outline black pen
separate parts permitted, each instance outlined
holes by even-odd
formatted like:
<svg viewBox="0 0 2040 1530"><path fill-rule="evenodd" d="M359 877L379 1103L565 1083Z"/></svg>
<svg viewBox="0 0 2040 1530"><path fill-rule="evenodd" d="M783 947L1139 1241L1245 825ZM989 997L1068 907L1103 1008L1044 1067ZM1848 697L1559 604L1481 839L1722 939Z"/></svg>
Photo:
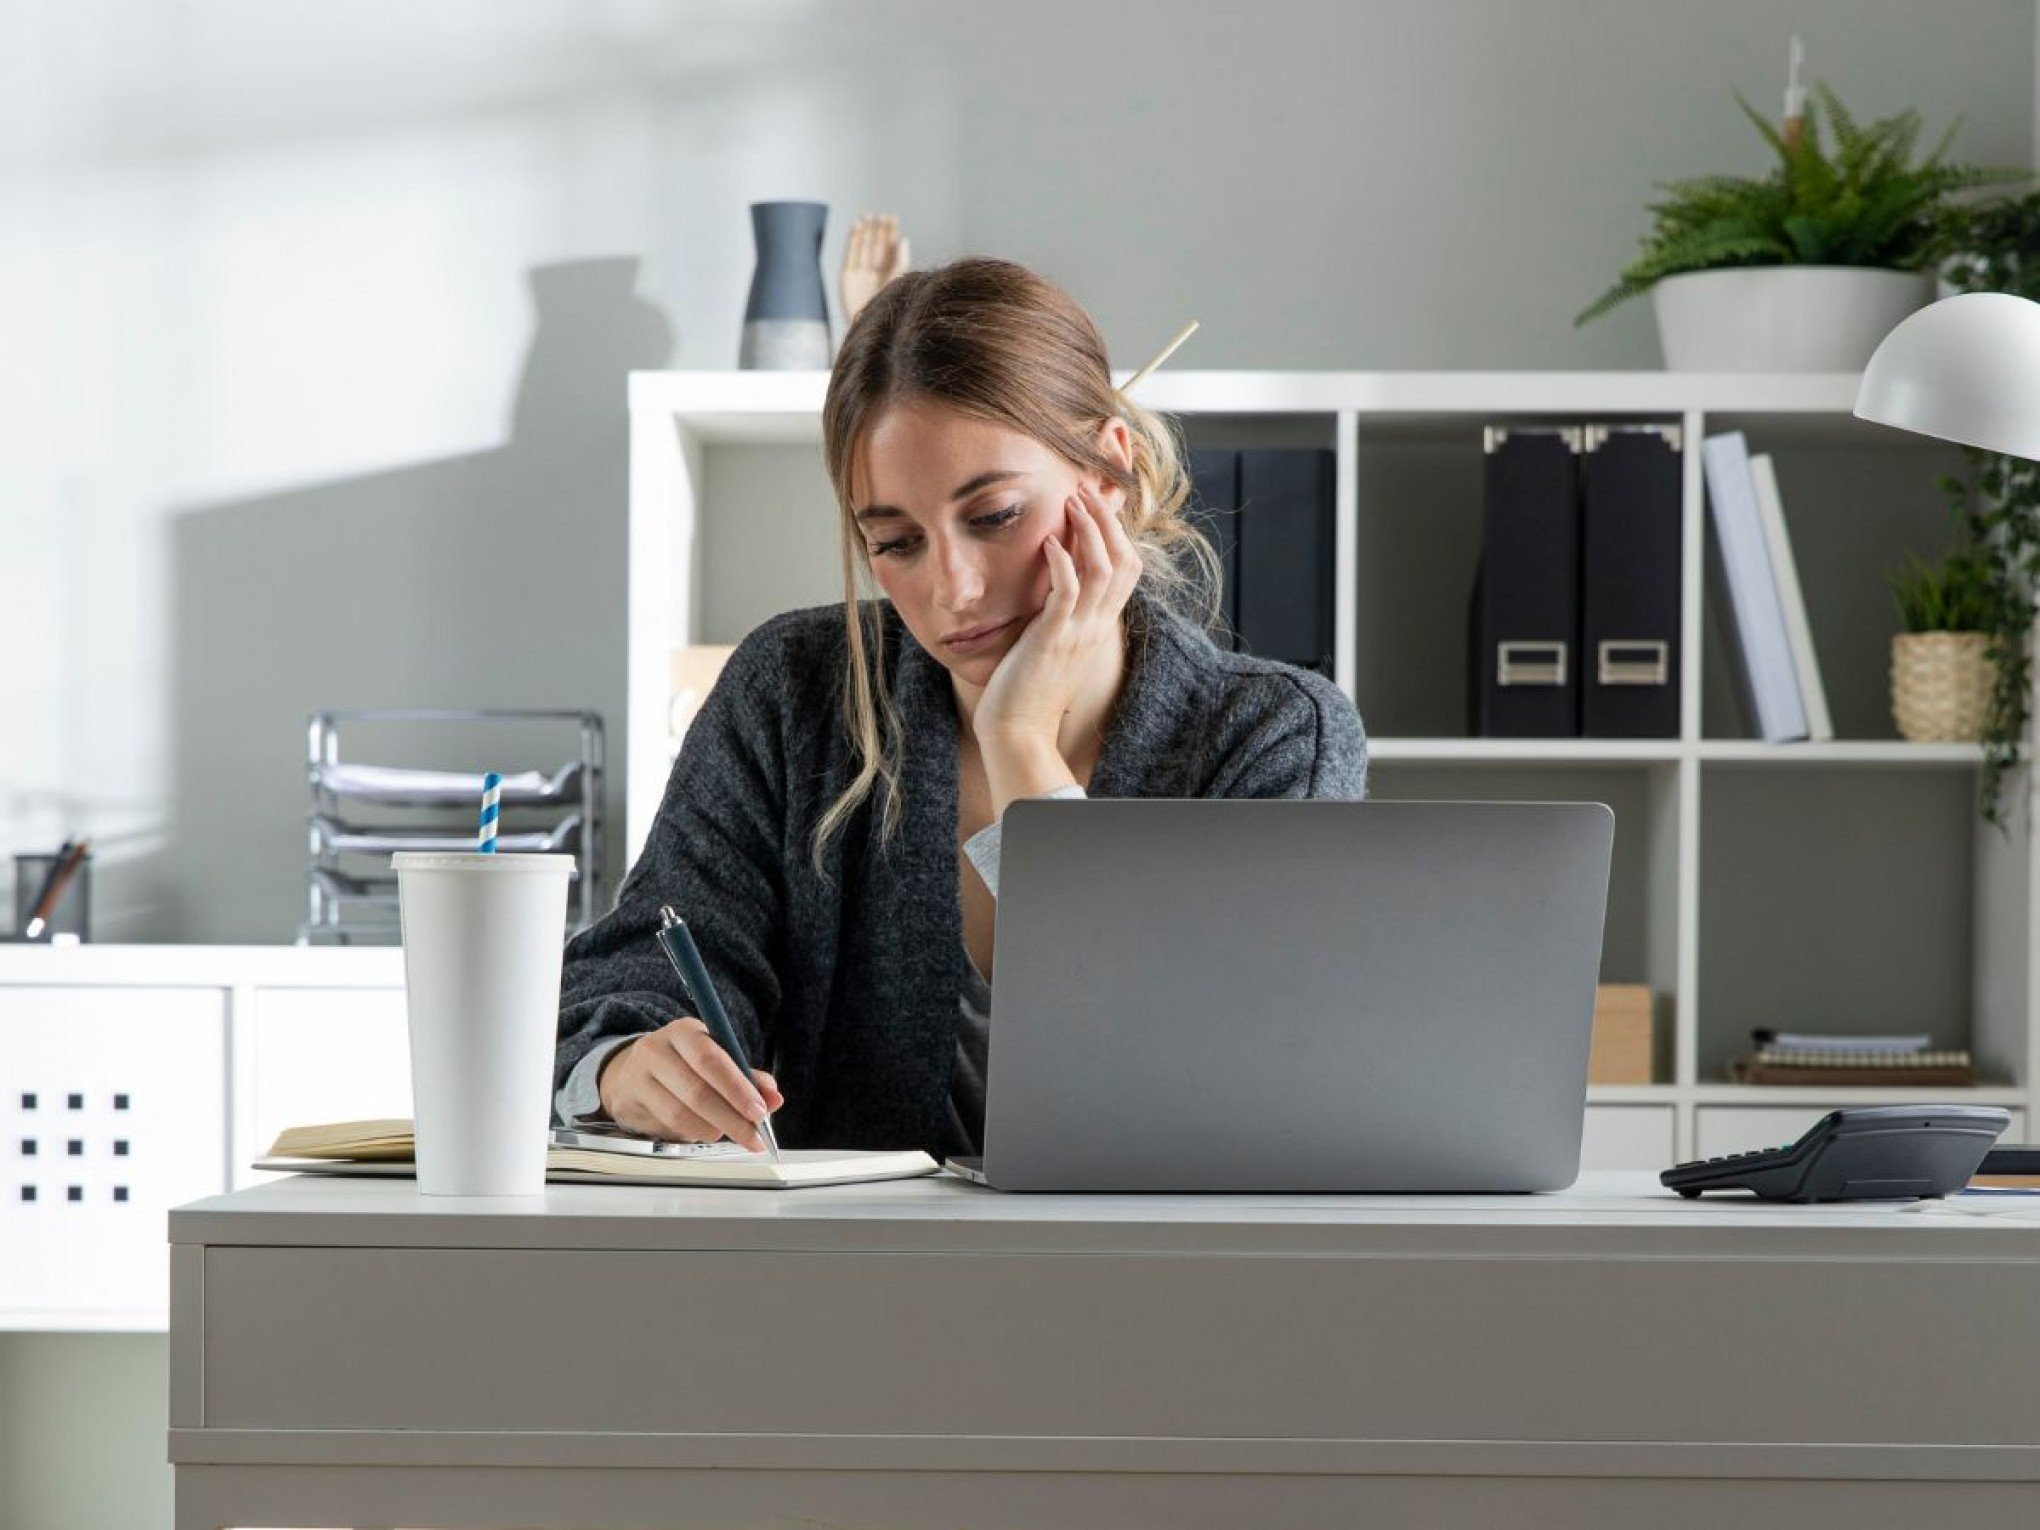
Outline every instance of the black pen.
<svg viewBox="0 0 2040 1530"><path fill-rule="evenodd" d="M712 1035L733 1060L746 1080L750 1081L752 1071L740 1041L717 995L693 938L685 924L670 906L660 907L661 928L657 938L693 999ZM767 1115L757 1125L772 1160L779 1161L780 1153L767 1110Z"/></svg>

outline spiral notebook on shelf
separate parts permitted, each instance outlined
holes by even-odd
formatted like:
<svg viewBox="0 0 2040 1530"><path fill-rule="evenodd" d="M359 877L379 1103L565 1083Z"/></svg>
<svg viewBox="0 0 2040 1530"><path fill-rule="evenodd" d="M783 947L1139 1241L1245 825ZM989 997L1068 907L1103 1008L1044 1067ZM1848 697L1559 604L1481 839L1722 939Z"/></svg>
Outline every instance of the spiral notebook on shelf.
<svg viewBox="0 0 2040 1530"><path fill-rule="evenodd" d="M660 1153L553 1145L547 1149L547 1179L552 1182L786 1188L863 1182L934 1174L939 1167L930 1156L917 1150L784 1150L778 1161L725 1142L705 1144L663 1144ZM415 1173L413 1123L406 1118L311 1125L286 1129L251 1167L259 1171L412 1178Z"/></svg>
<svg viewBox="0 0 2040 1530"><path fill-rule="evenodd" d="M1729 1078L1738 1083L1828 1086L1893 1086L1973 1087L1977 1082L1970 1053L1966 1049L1805 1047L1762 1043L1729 1063Z"/></svg>

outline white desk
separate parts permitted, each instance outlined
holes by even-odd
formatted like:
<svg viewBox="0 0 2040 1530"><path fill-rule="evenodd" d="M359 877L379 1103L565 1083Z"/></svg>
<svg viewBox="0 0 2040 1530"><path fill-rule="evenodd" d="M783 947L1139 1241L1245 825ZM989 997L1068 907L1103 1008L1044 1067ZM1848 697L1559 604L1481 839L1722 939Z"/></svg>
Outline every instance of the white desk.
<svg viewBox="0 0 2040 1530"><path fill-rule="evenodd" d="M541 1201L421 1200L409 1181L291 1178L174 1210L170 1433L179 1530L238 1525L1063 1527L1568 1524L1915 1525L1956 1510L2017 1525L2040 1521L2040 1215L2033 1202L1966 1199L2014 1214L1677 1200L1644 1174L1598 1174L1562 1195L1530 1197L1005 1197L946 1178L787 1192L558 1185Z"/></svg>

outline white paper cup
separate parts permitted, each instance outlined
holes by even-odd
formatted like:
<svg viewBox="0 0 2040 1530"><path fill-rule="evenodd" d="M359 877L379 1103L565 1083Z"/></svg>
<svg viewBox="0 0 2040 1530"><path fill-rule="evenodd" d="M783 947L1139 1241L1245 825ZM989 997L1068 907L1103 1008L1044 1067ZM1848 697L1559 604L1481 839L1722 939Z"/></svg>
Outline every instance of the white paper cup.
<svg viewBox="0 0 2040 1530"><path fill-rule="evenodd" d="M543 1193L569 876L576 860L571 855L462 852L398 852L391 857L398 881L411 1054L418 1191L428 1195L535 1195Z"/></svg>

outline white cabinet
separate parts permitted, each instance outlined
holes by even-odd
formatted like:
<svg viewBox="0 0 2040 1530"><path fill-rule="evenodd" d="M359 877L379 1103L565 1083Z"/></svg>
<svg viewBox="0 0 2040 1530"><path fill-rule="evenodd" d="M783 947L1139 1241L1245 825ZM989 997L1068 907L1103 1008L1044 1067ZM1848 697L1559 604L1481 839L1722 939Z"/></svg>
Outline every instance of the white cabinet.
<svg viewBox="0 0 2040 1530"><path fill-rule="evenodd" d="M1669 1103L1660 1105L1590 1105L1586 1112L1580 1166L1582 1171L1616 1169L1661 1171L1675 1162L1675 1111Z"/></svg>
<svg viewBox="0 0 2040 1530"><path fill-rule="evenodd" d="M400 950L390 948L34 946L0 946L0 1160L0 1330L164 1330L168 1315L167 1210L262 1177L245 1169L286 1123L411 1114Z"/></svg>
<svg viewBox="0 0 2040 1530"><path fill-rule="evenodd" d="M6 1175L0 1197L0 1328L151 1329L164 1327L168 1273L165 1219L169 1207L225 1189L227 1006L222 991L184 988L21 986L0 989L0 1116L5 1118Z"/></svg>

